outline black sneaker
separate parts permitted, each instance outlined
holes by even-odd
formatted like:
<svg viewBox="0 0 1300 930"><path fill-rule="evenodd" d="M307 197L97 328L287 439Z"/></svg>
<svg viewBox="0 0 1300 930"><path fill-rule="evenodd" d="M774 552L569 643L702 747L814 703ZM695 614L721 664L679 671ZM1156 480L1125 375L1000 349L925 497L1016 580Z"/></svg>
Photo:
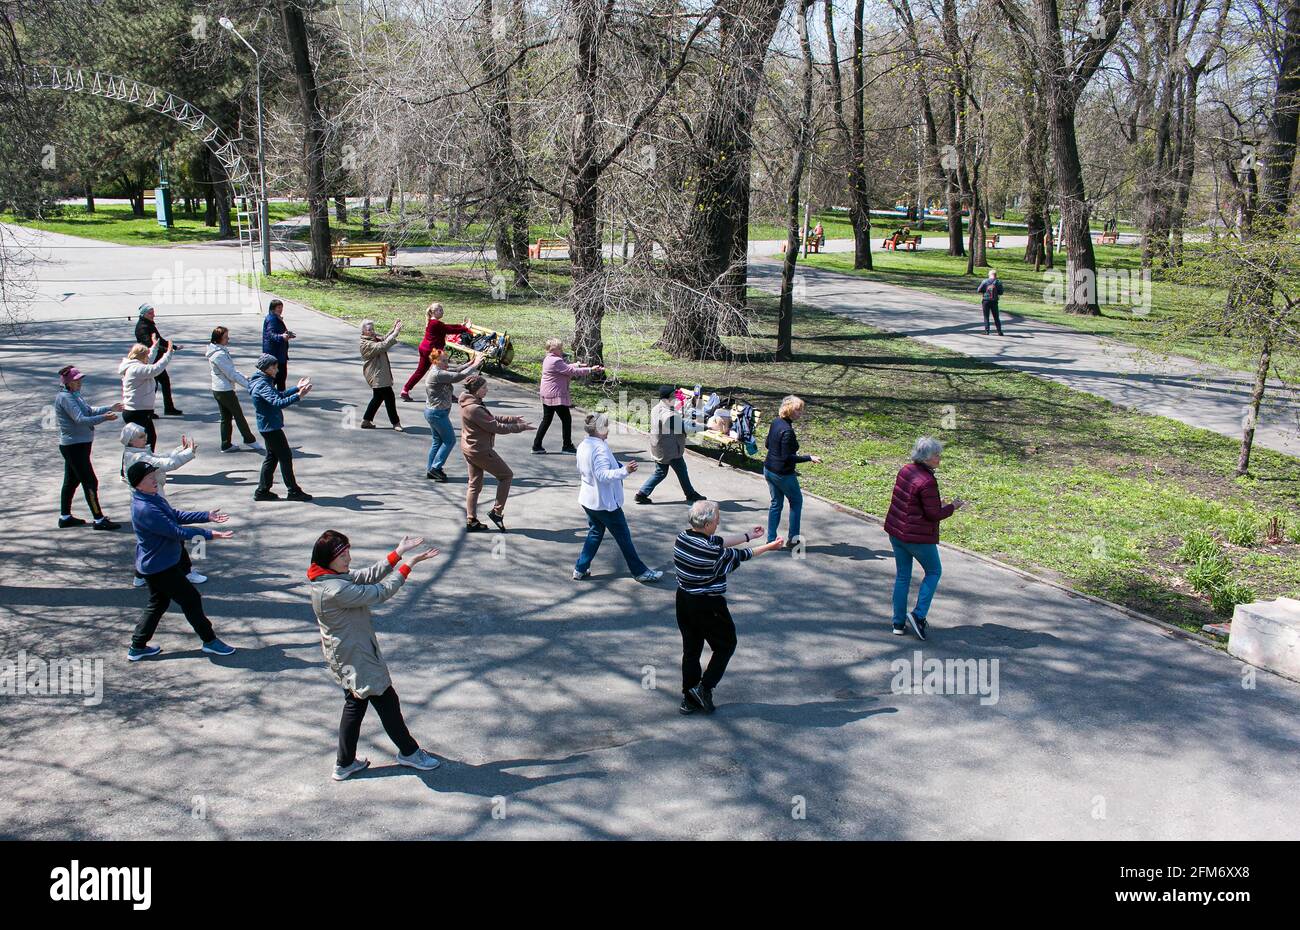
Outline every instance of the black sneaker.
<svg viewBox="0 0 1300 930"><path fill-rule="evenodd" d="M83 520L74 516L69 516L68 518L60 517L58 524L59 528L68 528L86 525L86 521Z"/></svg>
<svg viewBox="0 0 1300 930"><path fill-rule="evenodd" d="M466 525L466 532L482 532L489 531L487 525L475 518L467 520Z"/></svg>
<svg viewBox="0 0 1300 930"><path fill-rule="evenodd" d="M567 454L576 454L577 450L576 446L570 445L566 445L562 447L561 452Z"/></svg>
<svg viewBox="0 0 1300 930"><path fill-rule="evenodd" d="M176 417L183 416L183 411L179 409L174 408L172 409L164 409L164 416L171 416Z"/></svg>
<svg viewBox="0 0 1300 930"><path fill-rule="evenodd" d="M502 532L506 531L503 514L494 509L490 509L487 514L489 518L497 527Z"/></svg>
<svg viewBox="0 0 1300 930"><path fill-rule="evenodd" d="M547 450L543 448L539 447L535 447L530 451L534 454L547 454Z"/></svg>
<svg viewBox="0 0 1300 930"><path fill-rule="evenodd" d="M266 501L279 500L280 498L278 494L269 490L256 489L254 495L254 501Z"/></svg>
<svg viewBox="0 0 1300 930"><path fill-rule="evenodd" d="M375 425L370 421L363 420L360 425L360 428L364 430L371 430L376 429Z"/></svg>
<svg viewBox="0 0 1300 930"><path fill-rule="evenodd" d="M105 517L95 521L91 529L103 531L111 531L119 529L120 524L112 521Z"/></svg>
<svg viewBox="0 0 1300 930"><path fill-rule="evenodd" d="M916 636L921 640L926 640L926 632L928 624L925 618L919 617L912 611L908 616L908 622Z"/></svg>
<svg viewBox="0 0 1300 930"><path fill-rule="evenodd" d="M429 469L426 473L426 479L437 480L437 475L433 469Z"/></svg>
<svg viewBox="0 0 1300 930"><path fill-rule="evenodd" d="M691 715L696 713L700 708L695 705L689 697L684 697L679 707L679 713L683 715Z"/></svg>
<svg viewBox="0 0 1300 930"><path fill-rule="evenodd" d="M291 501L308 502L313 501L313 496L300 488L295 488L287 493L286 498Z"/></svg>
<svg viewBox="0 0 1300 930"><path fill-rule="evenodd" d="M701 684L690 689L686 692L687 696L697 704L704 712L709 714L713 713L716 709L712 699L712 690L706 688Z"/></svg>
<svg viewBox="0 0 1300 930"><path fill-rule="evenodd" d="M640 492L637 492L634 497L635 503L640 504L647 505L652 503L651 498L647 495Z"/></svg>
<svg viewBox="0 0 1300 930"><path fill-rule="evenodd" d="M697 494L687 496L686 502L692 504L696 502L707 500L705 496Z"/></svg>
<svg viewBox="0 0 1300 930"><path fill-rule="evenodd" d="M439 482L444 482L448 481L448 477L443 470L439 468L432 469L432 477Z"/></svg>

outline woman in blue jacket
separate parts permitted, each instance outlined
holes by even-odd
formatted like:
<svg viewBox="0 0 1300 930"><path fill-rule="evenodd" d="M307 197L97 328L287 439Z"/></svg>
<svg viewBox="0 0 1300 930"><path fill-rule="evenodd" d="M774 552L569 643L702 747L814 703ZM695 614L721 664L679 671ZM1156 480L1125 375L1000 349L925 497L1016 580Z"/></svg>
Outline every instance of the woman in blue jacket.
<svg viewBox="0 0 1300 930"><path fill-rule="evenodd" d="M805 402L800 398L791 394L782 400L778 417L773 420L766 441L767 454L764 463L764 476L767 481L771 500L767 528L767 543L776 539L784 503L787 498L790 504L789 531L786 537L786 548L793 548L801 542L800 527L802 504L802 494L796 470L797 464L805 462L821 463L821 457L798 454L799 444L793 428L793 422L801 417L805 410Z"/></svg>
<svg viewBox="0 0 1300 930"><path fill-rule="evenodd" d="M186 576L192 567L184 542L193 537L208 539L233 537L232 531L197 529L190 524L209 522L221 524L227 522L228 516L218 509L204 512L176 511L158 491L155 465L137 461L126 472L132 489L132 522L136 538L136 570L144 577L150 593L150 600L135 628L127 658L133 662L158 655L162 648L148 645L160 620L173 600L181 607L187 619L202 641L202 651L213 655L228 656L236 650L217 638L203 610L201 596Z"/></svg>
<svg viewBox="0 0 1300 930"><path fill-rule="evenodd" d="M120 402L110 406L90 406L81 393L83 375L76 367L69 365L59 371L62 387L53 405L60 436L60 452L64 460L64 479L62 489L59 528L85 526L85 521L72 516L72 501L77 489L81 487L94 521L93 530L116 530L120 526L104 515L99 503L97 477L92 466L91 455L95 426L103 422L116 419L125 406Z"/></svg>
<svg viewBox="0 0 1300 930"><path fill-rule="evenodd" d="M285 390L275 387L280 363L273 355L265 354L258 359L256 373L249 378L248 387L256 417L256 426L262 436L266 452L253 500L262 501L280 499L271 489L277 463L288 491L287 499L309 502L313 497L298 486L293 470L292 451L283 430L283 409L298 402L310 392L312 385L308 378L300 379L296 387Z"/></svg>

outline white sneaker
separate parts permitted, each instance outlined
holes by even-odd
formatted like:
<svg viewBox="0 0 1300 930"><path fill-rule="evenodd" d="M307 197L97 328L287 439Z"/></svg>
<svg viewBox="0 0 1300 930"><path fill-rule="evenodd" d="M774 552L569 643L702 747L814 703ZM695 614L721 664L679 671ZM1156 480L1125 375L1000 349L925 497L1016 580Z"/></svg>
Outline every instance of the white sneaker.
<svg viewBox="0 0 1300 930"><path fill-rule="evenodd" d="M138 588L139 587L144 587L146 584L146 578L139 576L135 576L133 580L133 586Z"/></svg>
<svg viewBox="0 0 1300 930"><path fill-rule="evenodd" d="M195 571L190 571L186 577L189 582L193 584L201 584L207 581L207 577Z"/></svg>
<svg viewBox="0 0 1300 930"><path fill-rule="evenodd" d="M245 446L249 450L265 455L266 451L265 447L259 442L254 442L250 443L246 443Z"/></svg>
<svg viewBox="0 0 1300 930"><path fill-rule="evenodd" d="M346 780L354 774L369 767L371 760L358 758L354 762L347 766L335 766L332 775L333 780L338 781Z"/></svg>
<svg viewBox="0 0 1300 930"><path fill-rule="evenodd" d="M396 755L396 760L399 764L425 771L436 769L440 765L440 761L420 748L414 753L408 756L400 754Z"/></svg>
<svg viewBox="0 0 1300 930"><path fill-rule="evenodd" d="M651 569L646 572L636 577L636 581L647 584L658 582L663 576L663 571Z"/></svg>

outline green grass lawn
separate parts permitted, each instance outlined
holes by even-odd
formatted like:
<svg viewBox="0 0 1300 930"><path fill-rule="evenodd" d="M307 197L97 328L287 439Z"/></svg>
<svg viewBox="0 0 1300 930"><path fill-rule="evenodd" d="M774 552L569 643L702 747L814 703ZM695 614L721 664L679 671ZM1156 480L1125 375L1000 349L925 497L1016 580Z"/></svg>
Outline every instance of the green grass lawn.
<svg viewBox="0 0 1300 930"><path fill-rule="evenodd" d="M892 335L807 307L797 309L793 363L770 362L775 327L773 299L755 294L756 317L749 337L731 340L739 359L725 364L676 361L652 347L659 320L605 320L606 362L617 381L603 386L575 385L575 403L618 410L620 393L649 402L659 383L696 384L744 393L770 422L782 395L795 392L809 401L809 416L798 428L804 450L824 456L825 464L801 466L805 488L868 513L884 515L896 472L917 434L935 434L949 445L939 477L946 495L970 498L974 505L943 524L945 540L1061 580L1082 591L1114 600L1195 630L1215 615L1185 579L1190 567L1176 553L1189 532L1214 533L1235 577L1261 598L1300 593L1300 460L1256 448L1251 478L1232 479L1236 442L1168 419L1126 411L1096 397ZM381 330L399 316L406 322L403 338L413 346L422 335L423 309L434 298L447 304L449 320L469 316L479 324L511 332L517 351L512 380L536 381L546 336L570 337L573 320L554 299L567 282L558 262L536 275L537 292L494 301L482 268L423 269L421 278L400 278L360 269L345 271L338 283L322 284L288 272L273 274L265 289L353 322L370 316ZM1275 514L1291 541L1235 547L1223 541L1230 528L1243 520L1260 532ZM804 528L814 541L817 527Z"/></svg>
<svg viewBox="0 0 1300 930"><path fill-rule="evenodd" d="M62 206L58 212L37 220L16 219L12 214L0 214L0 222L13 223L47 231L127 245L153 245L210 241L217 238L217 228L205 225L203 213L191 214L173 209L173 228L167 229L158 225L151 202L146 202L144 217L134 217L130 205L98 205L94 213L87 213L84 206ZM272 202L270 212L272 222L296 215L304 209L304 204ZM231 212L232 225L235 218Z"/></svg>
<svg viewBox="0 0 1300 930"><path fill-rule="evenodd" d="M1150 308L1119 303L1102 306L1102 316L1084 316L1065 313L1061 305L1044 299L1052 272L1036 272L1022 261L1022 248L988 249L985 256L1007 288L1000 303L1004 316L1008 312L1132 344L1159 354L1178 354L1242 371L1254 372L1256 359L1245 355L1226 338L1212 335L1192 336L1172 333L1194 296L1192 287L1156 278L1152 279ZM978 305L980 298L975 288L986 273L986 267L978 269L975 276L966 275L966 257L949 256L941 251L891 252L873 250L873 271L853 270L853 255L844 253L811 255L799 259L811 266L865 277L872 280L913 288ZM1141 270L1140 251L1136 246L1095 246L1098 270L1113 269L1123 275ZM1063 273L1065 259L1058 254L1057 272ZM1283 372L1293 378L1300 372Z"/></svg>

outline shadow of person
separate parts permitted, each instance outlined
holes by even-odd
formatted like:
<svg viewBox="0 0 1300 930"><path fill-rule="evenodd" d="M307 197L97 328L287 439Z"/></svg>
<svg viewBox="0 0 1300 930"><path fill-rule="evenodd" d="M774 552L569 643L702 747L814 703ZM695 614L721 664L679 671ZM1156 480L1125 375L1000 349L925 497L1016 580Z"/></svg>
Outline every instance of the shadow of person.
<svg viewBox="0 0 1300 930"><path fill-rule="evenodd" d="M970 625L948 628L943 630L943 640L960 642L976 648L987 649L1007 648L1018 649L1028 649L1059 644L1059 638L1049 633L1017 629L996 623L986 623L978 626Z"/></svg>
<svg viewBox="0 0 1300 930"><path fill-rule="evenodd" d="M755 719L782 725L807 728L837 728L882 714L891 714L899 712L897 707L885 707L873 709L854 708L850 706L873 702L877 698L857 698L846 701L826 701L792 705L784 705L748 702L718 704L716 713L730 719Z"/></svg>
<svg viewBox="0 0 1300 930"><path fill-rule="evenodd" d="M513 759L473 764L444 758L436 770L422 771L395 763L377 767L373 766L356 774L350 780L411 775L417 776L432 790L443 793L458 793L486 797L508 796L544 786L574 779L593 779L606 777L608 773L596 770L544 775L532 777L507 771L513 769L563 765L586 759L586 754L575 754L562 759Z"/></svg>
<svg viewBox="0 0 1300 930"><path fill-rule="evenodd" d="M327 507L332 507L346 509L353 511L371 511L387 509L385 503L381 500L368 500L361 494L351 494L342 497L314 496L312 504Z"/></svg>
<svg viewBox="0 0 1300 930"><path fill-rule="evenodd" d="M804 553L822 555L856 561L873 561L882 560L887 557L892 558L892 554L846 543L835 543L827 545L804 546Z"/></svg>

